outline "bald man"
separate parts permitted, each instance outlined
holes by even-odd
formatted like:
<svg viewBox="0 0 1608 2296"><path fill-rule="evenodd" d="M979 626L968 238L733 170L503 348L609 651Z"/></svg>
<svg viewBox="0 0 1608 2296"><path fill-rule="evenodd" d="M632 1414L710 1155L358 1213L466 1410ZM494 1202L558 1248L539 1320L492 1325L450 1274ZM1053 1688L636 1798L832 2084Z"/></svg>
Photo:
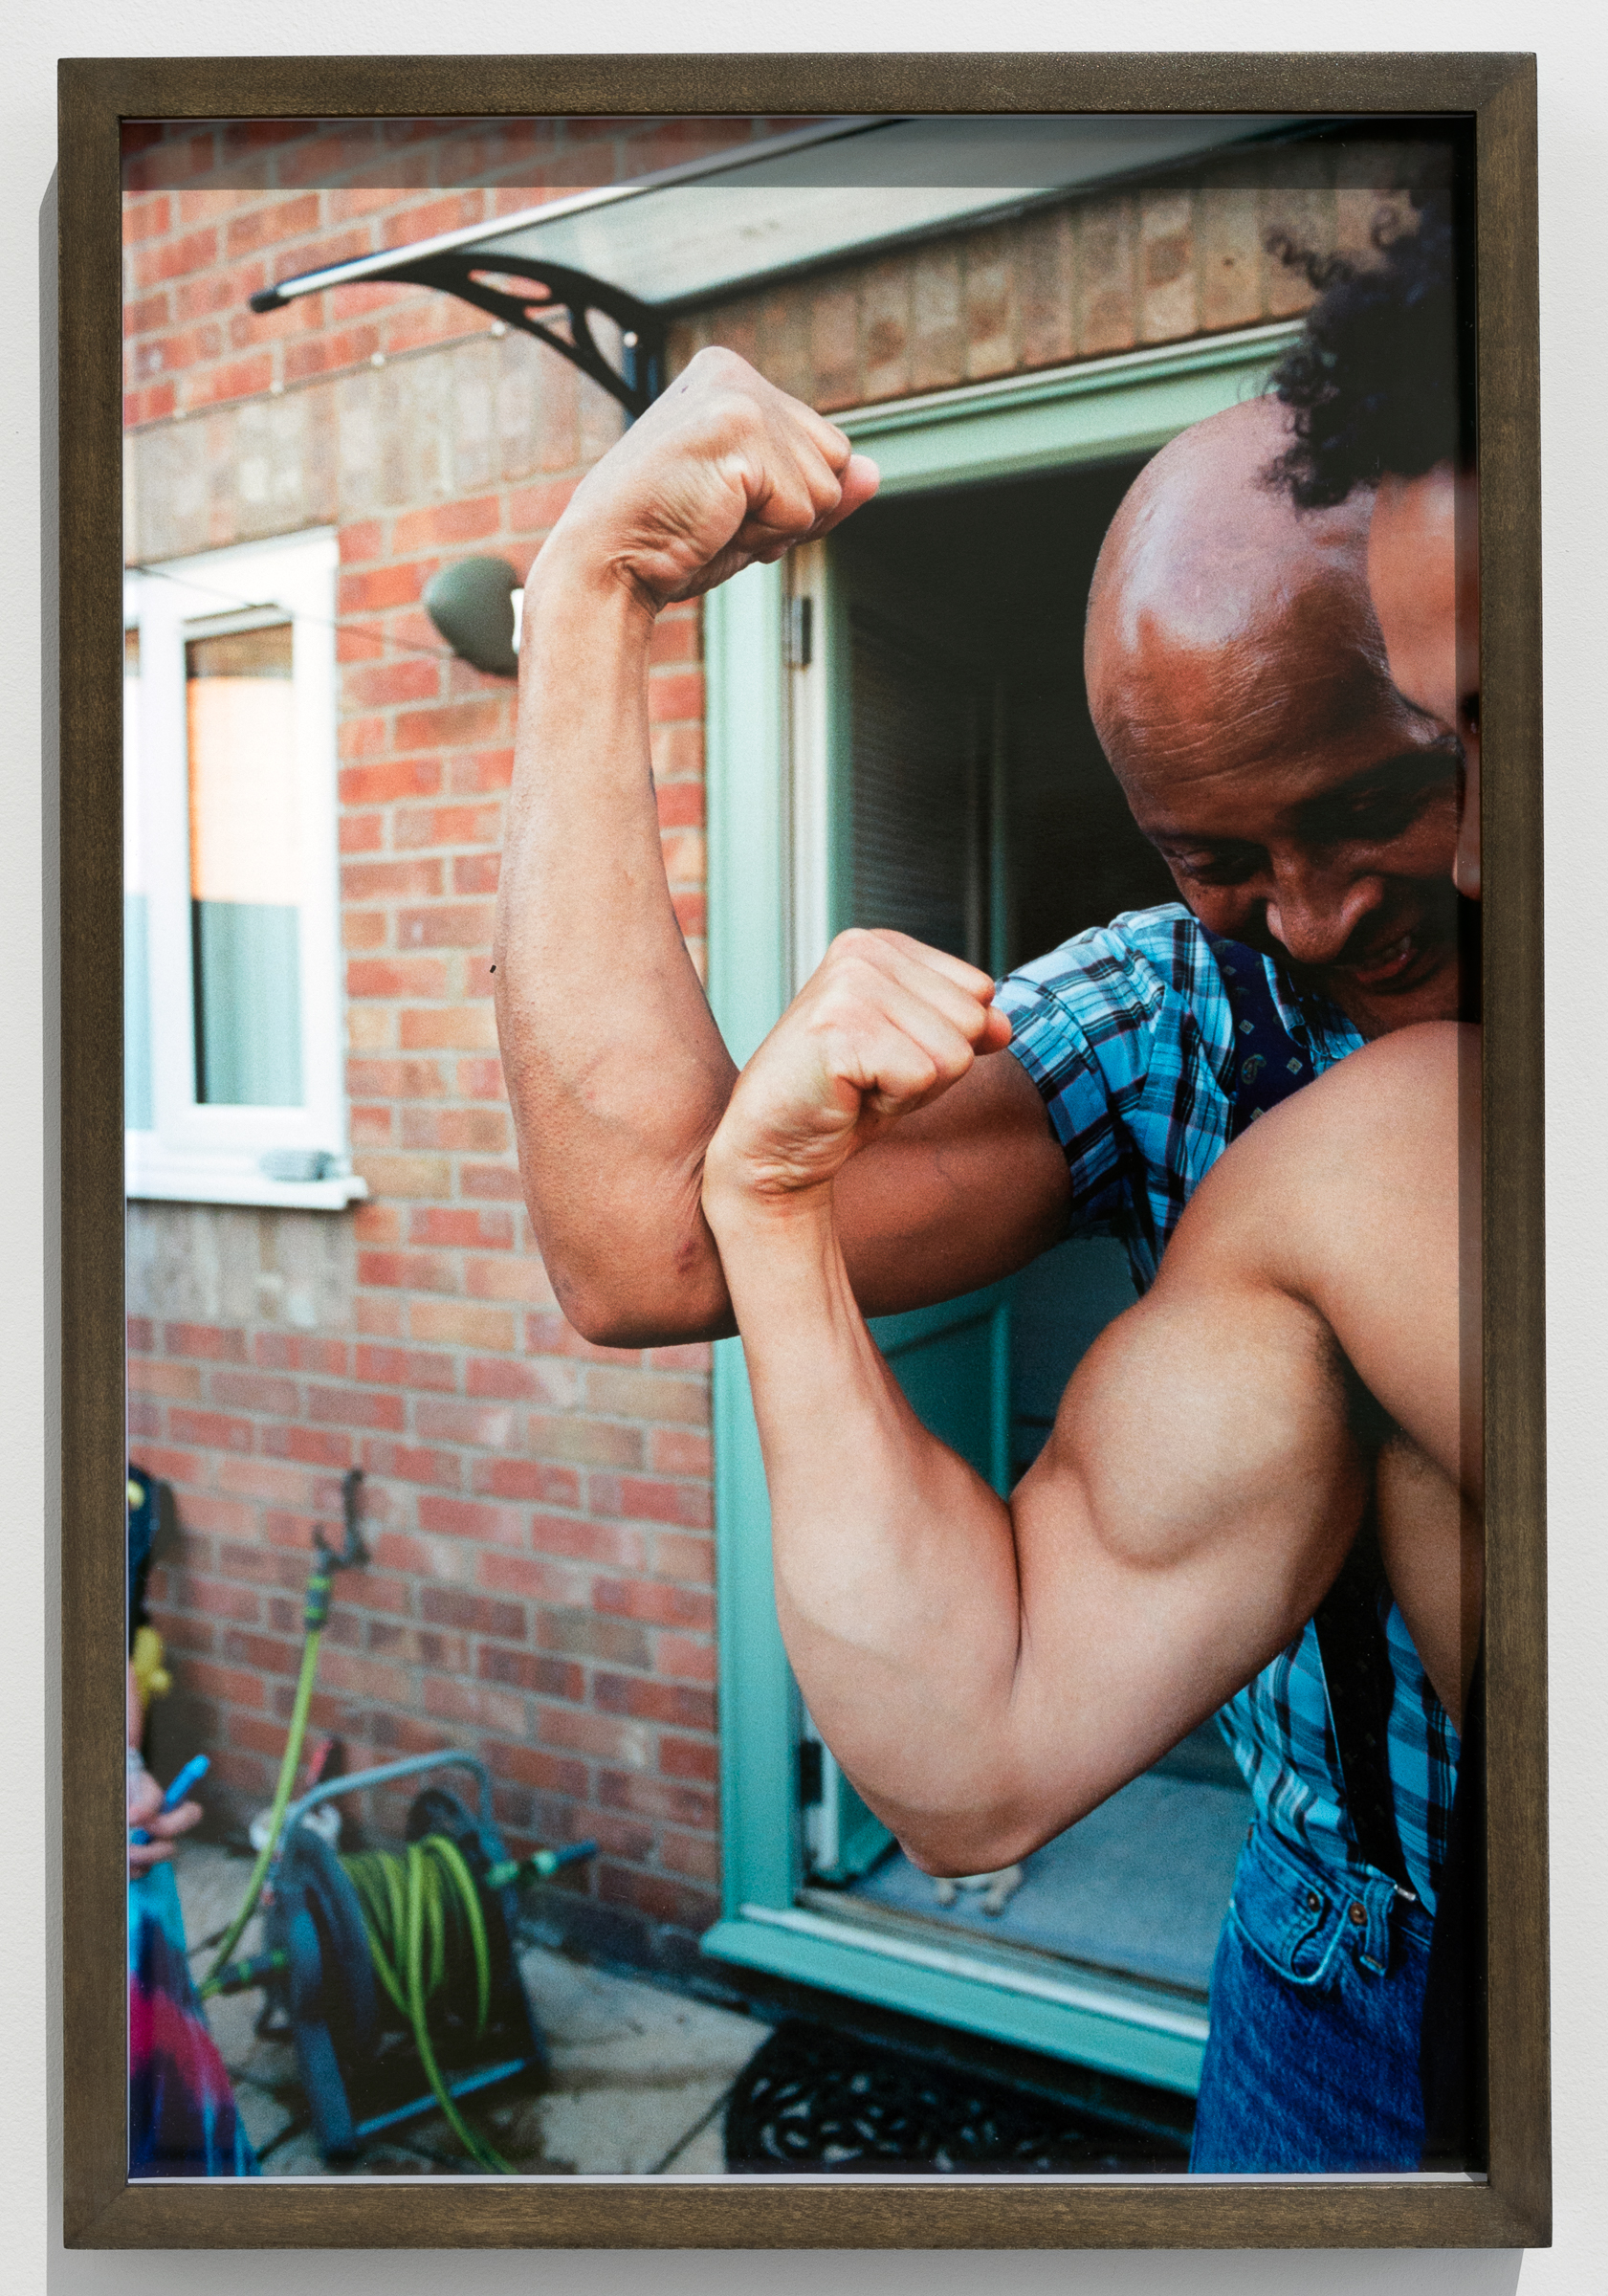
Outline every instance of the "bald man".
<svg viewBox="0 0 1608 2296"><path fill-rule="evenodd" d="M1260 402L1186 431L1148 464L1117 516L1095 576L1085 666L1097 726L1139 825L1163 852L1184 900L1081 936L1004 982L995 1002L1013 1026L1009 1051L973 1061L934 1035L932 1100L854 1155L834 1182L836 1230L858 1305L875 1314L954 1296L1008 1274L1070 1232L1117 1231L1145 1286L1194 1188L1251 1115L1376 1036L1458 1013L1457 747L1395 693L1368 605L1364 513L1350 505L1304 518L1262 480L1288 418ZM656 613L839 523L874 492L875 473L838 430L721 350L701 355L578 490L527 586L519 733L498 914L498 1024L533 1222L564 1312L594 1341L630 1347L716 1336L734 1328L725 1274L700 1205L704 1157L737 1080L682 943L664 876L648 756L647 662ZM1213 2042L1198 2123L1198 2165L1251 2171L1415 2167L1421 2142L1416 2037L1429 1920L1456 1759L1452 1728L1396 1610L1386 1620L1391 1776L1399 1846L1366 1855L1338 1768L1318 1646L1309 1628L1226 1711L1257 1812L1213 1984ZM844 935L794 1008L833 1007L857 1035L928 1029L934 955L896 935Z"/></svg>

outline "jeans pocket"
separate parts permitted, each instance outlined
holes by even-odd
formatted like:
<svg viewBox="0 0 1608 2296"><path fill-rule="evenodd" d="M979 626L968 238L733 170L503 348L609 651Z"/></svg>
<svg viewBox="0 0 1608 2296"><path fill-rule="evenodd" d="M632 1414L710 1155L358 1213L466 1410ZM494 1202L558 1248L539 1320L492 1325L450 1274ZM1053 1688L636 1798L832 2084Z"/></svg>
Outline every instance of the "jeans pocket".
<svg viewBox="0 0 1608 2296"><path fill-rule="evenodd" d="M1331 1977L1344 1930L1346 1897L1327 1885L1327 1878L1283 1855L1254 1830L1239 1859L1228 1917L1246 1947L1287 1982L1301 1987L1317 1987Z"/></svg>

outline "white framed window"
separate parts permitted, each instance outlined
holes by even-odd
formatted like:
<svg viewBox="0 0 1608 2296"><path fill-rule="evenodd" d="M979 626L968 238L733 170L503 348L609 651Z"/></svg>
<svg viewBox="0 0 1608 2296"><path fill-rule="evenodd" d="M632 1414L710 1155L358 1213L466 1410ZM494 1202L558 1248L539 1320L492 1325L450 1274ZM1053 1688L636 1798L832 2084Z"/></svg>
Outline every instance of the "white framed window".
<svg viewBox="0 0 1608 2296"><path fill-rule="evenodd" d="M335 533L321 529L265 543L236 546L133 572L125 578L124 782L126 1184L130 1197L335 1208L366 1192L350 1171L341 1076L343 1024L340 947L335 738Z"/></svg>

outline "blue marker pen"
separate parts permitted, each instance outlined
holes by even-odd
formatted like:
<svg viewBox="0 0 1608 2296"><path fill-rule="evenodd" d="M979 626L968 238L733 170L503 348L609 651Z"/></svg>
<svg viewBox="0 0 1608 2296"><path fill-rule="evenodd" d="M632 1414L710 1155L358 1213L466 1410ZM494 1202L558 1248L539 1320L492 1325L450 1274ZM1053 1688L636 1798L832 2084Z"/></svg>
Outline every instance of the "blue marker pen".
<svg viewBox="0 0 1608 2296"><path fill-rule="evenodd" d="M209 1756L199 1755L187 1763L175 1777L164 1796L159 1814L166 1814L179 1806L209 1768ZM152 1838L143 1826L130 1829L129 1839L131 1843L147 1844Z"/></svg>

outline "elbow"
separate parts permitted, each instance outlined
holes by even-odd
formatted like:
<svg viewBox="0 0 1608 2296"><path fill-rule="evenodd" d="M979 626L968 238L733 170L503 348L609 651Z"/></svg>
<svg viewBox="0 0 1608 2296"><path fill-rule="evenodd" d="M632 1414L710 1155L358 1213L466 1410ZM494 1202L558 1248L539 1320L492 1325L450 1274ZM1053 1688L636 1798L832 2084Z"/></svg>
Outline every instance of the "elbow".
<svg viewBox="0 0 1608 2296"><path fill-rule="evenodd" d="M880 1812L914 1866L939 1880L997 1873L1019 1864L1091 1812L1120 1781L1088 1772L1053 1775L1042 1760L1025 1770L1018 1762L992 1768L992 1776L972 1776L967 1793L950 1792L918 1805L908 1800Z"/></svg>
<svg viewBox="0 0 1608 2296"><path fill-rule="evenodd" d="M670 1195L652 1183L609 1185L593 1178L580 1190L544 1190L527 1161L522 1178L535 1242L558 1305L573 1331L595 1346L623 1351L700 1343L728 1336L736 1330L719 1258L701 1220L695 1184Z"/></svg>
<svg viewBox="0 0 1608 2296"><path fill-rule="evenodd" d="M614 1303L604 1300L590 1303L583 1311L564 1307L565 1319L582 1338L594 1347L628 1353L696 1343L724 1336L723 1332L679 1321L670 1315L645 1311L639 1303Z"/></svg>
<svg viewBox="0 0 1608 2296"><path fill-rule="evenodd" d="M1064 1828L1065 1820L1026 1816L1018 1811L984 1811L969 1810L924 1817L895 1828L901 1850L919 1870L937 1879L957 1879L999 1872L1019 1864Z"/></svg>
<svg viewBox="0 0 1608 2296"><path fill-rule="evenodd" d="M999 1741L1004 1733L980 1728L973 1737L984 1741L980 1758L969 1759L955 1741L943 1761L905 1759L878 1764L844 1765L858 1792L897 1839L900 1848L917 1869L940 1881L994 1874L1019 1864L1095 1806L1102 1795L1079 1791L1082 1782L1052 1776L1043 1758L1024 1763Z"/></svg>
<svg viewBox="0 0 1608 2296"><path fill-rule="evenodd" d="M641 1303L614 1293L605 1283L563 1281L557 1270L549 1269L561 1309L568 1325L584 1340L598 1347L626 1350L662 1342L655 1327L651 1337L644 1337Z"/></svg>
<svg viewBox="0 0 1608 2296"><path fill-rule="evenodd" d="M564 1319L582 1338L598 1347L626 1351L697 1343L727 1336L736 1329L725 1300L624 1282L608 1272L599 1271L568 1280L550 1267L549 1273Z"/></svg>

